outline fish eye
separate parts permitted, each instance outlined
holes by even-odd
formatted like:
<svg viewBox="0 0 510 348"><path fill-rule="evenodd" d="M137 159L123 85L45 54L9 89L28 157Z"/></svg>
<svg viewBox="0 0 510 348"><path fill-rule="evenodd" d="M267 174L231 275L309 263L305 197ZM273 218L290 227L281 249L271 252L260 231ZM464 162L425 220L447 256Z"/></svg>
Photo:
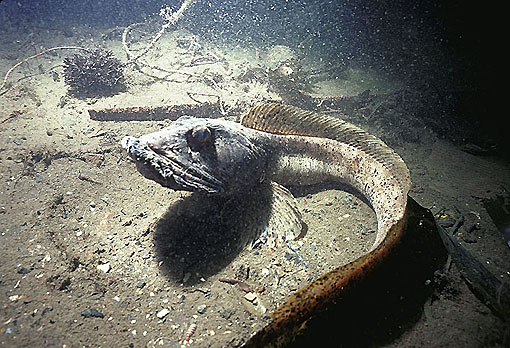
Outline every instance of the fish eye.
<svg viewBox="0 0 510 348"><path fill-rule="evenodd" d="M193 149L202 147L210 142L212 137L210 129L208 127L201 125L200 125L193 128L188 136L188 143Z"/></svg>

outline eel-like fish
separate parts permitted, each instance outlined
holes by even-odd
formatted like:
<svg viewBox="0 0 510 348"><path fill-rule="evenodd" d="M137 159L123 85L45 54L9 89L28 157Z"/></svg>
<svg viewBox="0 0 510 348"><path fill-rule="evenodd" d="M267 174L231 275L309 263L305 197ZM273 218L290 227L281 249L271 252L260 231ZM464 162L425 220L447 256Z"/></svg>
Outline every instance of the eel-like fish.
<svg viewBox="0 0 510 348"><path fill-rule="evenodd" d="M290 192L280 185L307 185L327 181L337 181L352 187L368 200L376 214L378 226L375 242L367 254L322 276L296 292L272 314L270 323L247 341L244 346L277 346L289 338L293 331L320 309L325 308L330 301L338 299L350 292L383 261L402 236L406 222L408 193L411 184L408 170L402 159L391 149L380 140L361 129L342 120L279 104L265 104L253 108L239 123L216 119L181 117L170 126L160 131L137 138L125 137L122 141L122 145L144 176L172 189L205 192L212 194L235 194L270 181L276 195L289 204L273 204L273 211L286 205L291 226L282 232L280 226L273 230L275 238L281 240L298 237L304 228Z"/></svg>

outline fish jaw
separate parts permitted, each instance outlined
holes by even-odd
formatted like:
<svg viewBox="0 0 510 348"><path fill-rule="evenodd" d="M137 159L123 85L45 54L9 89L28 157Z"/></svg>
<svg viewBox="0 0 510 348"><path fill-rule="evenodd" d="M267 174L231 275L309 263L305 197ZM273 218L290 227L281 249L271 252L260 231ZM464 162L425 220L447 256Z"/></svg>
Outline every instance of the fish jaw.
<svg viewBox="0 0 510 348"><path fill-rule="evenodd" d="M200 180L192 182L183 178L186 170L170 159L154 150L144 137L139 138L127 136L122 139L121 144L130 158L135 162L138 171L146 178L154 181L165 187L179 191L203 191L207 193L221 193L225 189L218 183L213 183L207 184Z"/></svg>

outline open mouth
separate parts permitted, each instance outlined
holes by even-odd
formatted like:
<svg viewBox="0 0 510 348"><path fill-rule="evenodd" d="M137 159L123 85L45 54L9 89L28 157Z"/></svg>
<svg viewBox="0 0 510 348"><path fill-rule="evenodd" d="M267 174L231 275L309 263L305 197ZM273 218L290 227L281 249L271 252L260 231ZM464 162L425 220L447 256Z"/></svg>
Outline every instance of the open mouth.
<svg viewBox="0 0 510 348"><path fill-rule="evenodd" d="M145 177L155 181L164 186L175 190L196 191L204 191L208 193L220 193L225 191L223 183L195 165L177 160L178 155L173 156L154 149L147 144L142 142L137 138L128 136L123 138L121 144L131 158L135 161L138 171Z"/></svg>

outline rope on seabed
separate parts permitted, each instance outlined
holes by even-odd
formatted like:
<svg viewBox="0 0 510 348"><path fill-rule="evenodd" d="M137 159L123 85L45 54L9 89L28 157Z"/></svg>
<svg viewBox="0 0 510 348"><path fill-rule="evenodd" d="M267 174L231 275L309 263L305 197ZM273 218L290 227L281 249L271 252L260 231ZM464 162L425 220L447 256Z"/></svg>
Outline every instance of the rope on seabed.
<svg viewBox="0 0 510 348"><path fill-rule="evenodd" d="M172 13L168 6L160 10L160 14L167 22L162 26L160 30L142 52L135 56L133 54L129 49L127 42L127 37L130 30L141 23L135 23L128 26L124 29L122 37L122 44L127 56L128 60L127 64L135 63L151 49L152 49L162 36L167 29L171 26L176 24L183 14L188 7L196 2L196 0L185 0L177 11Z"/></svg>
<svg viewBox="0 0 510 348"><path fill-rule="evenodd" d="M26 58L18 62L8 70L4 78L2 85L0 85L0 90L4 89L7 83L8 78L11 73L19 66L27 61L38 57L48 53L52 51L64 49L75 49L88 51L92 51L89 49L77 46L58 46L60 47L55 47L46 49L36 54Z"/></svg>

